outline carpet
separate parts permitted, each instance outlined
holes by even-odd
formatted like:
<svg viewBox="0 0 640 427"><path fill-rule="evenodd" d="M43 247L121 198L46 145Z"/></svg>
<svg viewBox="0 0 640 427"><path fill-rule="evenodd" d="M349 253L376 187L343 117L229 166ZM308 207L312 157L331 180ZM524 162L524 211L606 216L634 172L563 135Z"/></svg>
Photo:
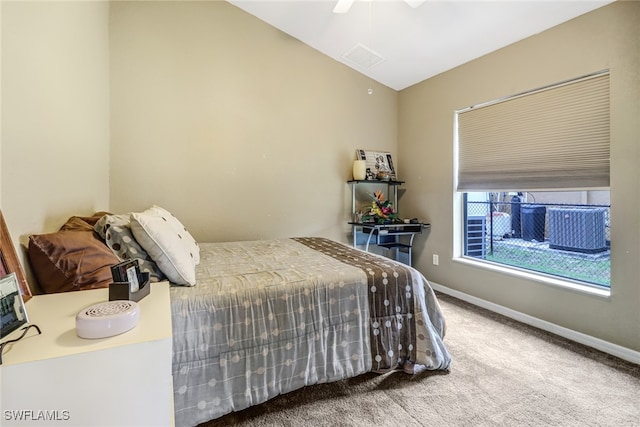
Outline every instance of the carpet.
<svg viewBox="0 0 640 427"><path fill-rule="evenodd" d="M452 368L446 372L427 372L412 376L398 371L382 375L369 374L333 383L310 386L275 398L262 404L204 423L199 427L240 426L445 426L640 426L640 365L636 365L445 295L437 293L448 325L445 342L453 356Z"/></svg>

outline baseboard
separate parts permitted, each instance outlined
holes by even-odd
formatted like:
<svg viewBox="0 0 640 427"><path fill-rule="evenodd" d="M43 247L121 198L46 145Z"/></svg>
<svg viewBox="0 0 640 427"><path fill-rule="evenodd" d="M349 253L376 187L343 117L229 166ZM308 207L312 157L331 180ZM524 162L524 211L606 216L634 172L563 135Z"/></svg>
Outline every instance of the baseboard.
<svg viewBox="0 0 640 427"><path fill-rule="evenodd" d="M473 296L444 286L436 283L430 282L433 289L437 291L510 318L526 324L566 338L573 341L596 349L619 358L636 364L640 364L640 352L605 341L540 319Z"/></svg>

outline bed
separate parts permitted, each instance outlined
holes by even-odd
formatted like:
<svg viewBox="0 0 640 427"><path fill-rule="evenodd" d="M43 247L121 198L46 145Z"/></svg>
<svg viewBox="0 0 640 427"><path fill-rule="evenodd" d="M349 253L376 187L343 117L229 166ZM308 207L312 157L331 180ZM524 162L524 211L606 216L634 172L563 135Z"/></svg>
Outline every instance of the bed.
<svg viewBox="0 0 640 427"><path fill-rule="evenodd" d="M133 214L115 215L103 214L68 222L60 232L66 232L65 239L79 237L70 233L89 230L77 222L85 222L90 226L93 245L106 247L105 264L135 255L141 257L145 269L157 280L170 279L174 284L170 289L173 329L173 369L175 421L177 426L193 426L260 403L279 395L310 385L335 381L370 372L401 370L411 374L424 370L448 370L452 359L444 343L445 322L435 294L422 274L407 265L324 238L310 237L219 243L196 243L176 218L167 233L165 211L150 212L163 218L163 234L140 234L140 219ZM48 245L41 243L41 236L30 236L29 254L33 265L43 262L37 256ZM70 291L102 286L110 280L106 276L99 286L96 277L86 278L79 284L72 284ZM38 279L43 266L34 268ZM162 238L177 233L180 238Z"/></svg>

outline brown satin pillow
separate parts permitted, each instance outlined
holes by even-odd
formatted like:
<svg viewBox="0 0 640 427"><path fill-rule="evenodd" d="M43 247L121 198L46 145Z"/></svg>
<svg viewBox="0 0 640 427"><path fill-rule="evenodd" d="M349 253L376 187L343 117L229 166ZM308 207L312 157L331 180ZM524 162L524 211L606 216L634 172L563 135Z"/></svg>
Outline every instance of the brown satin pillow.
<svg viewBox="0 0 640 427"><path fill-rule="evenodd" d="M97 221L105 215L109 213L105 212L95 212L92 216L88 217L73 216L69 218L66 222L60 229L60 231L93 231L93 228Z"/></svg>
<svg viewBox="0 0 640 427"><path fill-rule="evenodd" d="M28 253L32 269L44 293L54 293L108 287L112 280L110 267L118 263L118 259L93 230L89 231L70 231L66 230L48 234L34 235L29 237Z"/></svg>

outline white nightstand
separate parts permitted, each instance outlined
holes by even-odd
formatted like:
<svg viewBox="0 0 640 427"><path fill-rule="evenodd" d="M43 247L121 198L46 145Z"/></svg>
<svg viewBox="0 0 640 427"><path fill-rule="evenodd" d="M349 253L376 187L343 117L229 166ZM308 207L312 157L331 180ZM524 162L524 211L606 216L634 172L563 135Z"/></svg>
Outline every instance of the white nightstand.
<svg viewBox="0 0 640 427"><path fill-rule="evenodd" d="M5 348L0 369L0 426L50 425L91 427L96 426L173 426L172 347L171 314L168 282L153 283L150 294L140 301L140 320L134 329L119 335L102 339L81 339L76 335L75 316L82 309L108 300L108 289L103 289L36 296L27 302L26 308L30 323L37 324L43 333L39 335L32 328L23 339Z"/></svg>

